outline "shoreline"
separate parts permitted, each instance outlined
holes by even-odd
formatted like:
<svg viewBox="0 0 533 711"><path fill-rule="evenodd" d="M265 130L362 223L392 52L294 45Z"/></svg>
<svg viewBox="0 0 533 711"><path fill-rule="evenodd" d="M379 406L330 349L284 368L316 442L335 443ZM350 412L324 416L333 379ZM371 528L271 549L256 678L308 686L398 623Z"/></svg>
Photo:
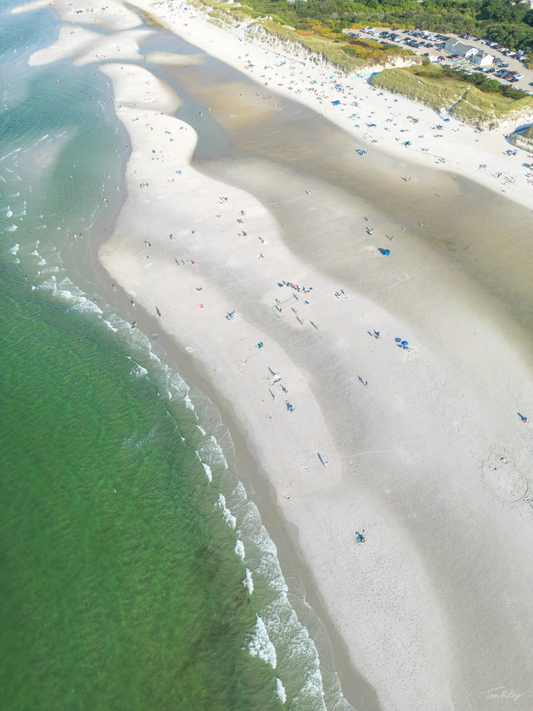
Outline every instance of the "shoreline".
<svg viewBox="0 0 533 711"><path fill-rule="evenodd" d="M364 73L349 75L330 66L328 62L312 67L307 49L266 36L260 43L273 45L268 47L260 46L256 38L247 36L242 25L239 30L234 27L220 28L208 21L201 11L180 9L166 10L163 2L151 2L147 0L137 0L135 5L146 12L155 13L164 26L198 48L244 73L264 89L267 85L285 97L305 105L334 123L354 137L366 141L370 151L374 140L379 144L379 150L422 166L459 174L495 192L505 193L507 197L529 208L533 199L533 181L522 181L517 185L496 177L495 173L501 172L502 176L525 174L515 158L502 154L511 147L501 129L491 132L478 130L451 117L444 128L447 138L453 138L453 143L436 141L431 135L433 124L440 124L444 119L433 109L400 95L388 94L367 84ZM333 107L330 101L319 101L316 96L304 93L298 94L288 85L261 81L259 65L272 60L277 56L288 62L304 65L305 71L299 74L310 74L318 81L325 82L328 77L334 78L333 82L329 81L330 99L352 101L352 96L361 97L362 92L372 93L370 109L378 107L377 97L384 94L387 101L400 103L399 109L405 116L407 111L417 112L417 119L425 140L417 140L417 146L405 147L392 137L388 127L382 125L368 131L364 129L364 119L351 120L347 113L367 113L361 108L358 112L345 103L344 107ZM339 93L333 91L333 84L338 82L355 87L355 91ZM276 66L280 78L289 79L289 72ZM408 120L404 127L415 132ZM252 61L259 63L248 69ZM517 158L526 158L526 151ZM488 168L476 168L484 163ZM429 150L420 151L429 144Z"/></svg>
<svg viewBox="0 0 533 711"><path fill-rule="evenodd" d="M276 503L276 492L266 473L262 470L252 441L248 440L231 402L215 388L202 362L196 359L163 329L157 335L157 343L164 351L170 363L190 386L197 389L207 397L220 415L222 423L230 434L238 475L245 488L248 497L258 508L262 520L277 549L277 554L284 577L289 581L289 589L309 605L306 615L311 614L315 633L311 635L318 650L321 661L325 661L338 676L344 696L354 709L366 711L379 711L380 706L375 692L350 661L346 643L328 616L312 572L298 547L298 531L284 519L282 511ZM101 285L119 304L123 312L130 309L129 294L118 284L115 294L109 287L109 274L98 258L99 248L108 240L108 236L102 235L102 239L91 248L92 267ZM139 329L145 333L153 333L154 319L140 304L132 314L137 320ZM304 595L297 589L303 584L305 591ZM293 579L296 572L296 592Z"/></svg>
<svg viewBox="0 0 533 711"><path fill-rule="evenodd" d="M112 77L118 114L132 137L133 152L127 170L131 183L136 169L151 189L132 187L113 238L100 250L107 271L148 310L161 307L161 325L205 370L221 398L229 401L277 498L277 506L289 532L296 526L298 538L295 542L311 572L326 611L349 650L351 661L377 689L383 709L449 709L454 704L479 708L471 698L483 692L483 675L496 673L490 648L485 649L485 668L477 673L467 664L471 640L460 639L458 622L467 610L453 611L461 594L478 593L479 611L471 610L469 621L492 610L495 626L498 620L493 601L484 598L473 577L462 582L458 572L468 570L467 561L457 559L453 575L445 567L451 544L475 540L483 567L494 554L482 539L500 534L509 567L515 563L525 577L516 581L516 591L522 590L531 569L523 557L527 541L512 541L513 535L531 539L531 528L518 505L501 510L500 490L510 482L478 478L478 469L488 451L512 451L519 471L523 472L528 433L504 420L495 409L526 408L533 391L532 375L487 318L459 303L460 295L447 294L437 314L447 328L453 326L467 359L439 352L429 332L409 326L349 286L348 298L331 296L343 286L297 258L284 244L277 221L250 195L198 173L191 164L195 136L189 126L171 116L176 102L171 91L140 67L105 67L105 73ZM281 292L291 300L294 292L273 285L280 278L313 287L308 303L294 302L306 317L277 318L274 301ZM455 520L455 530L445 529L451 543L438 541L432 498L439 501L443 523L466 501L484 526L479 535L462 519ZM397 345L368 339L364 331L378 326L383 334L403 334L421 344L398 356ZM277 386L265 369L280 371L296 409L290 413L277 398L268 399L268 389ZM239 207L246 208L244 222L249 233L266 237L265 259L256 253L264 247L234 235ZM495 379L505 381L508 391L488 396L483 389ZM368 392L353 374L353 357L361 374L373 372ZM187 179L187 189L172 190L176 166ZM367 545L359 547L352 541L354 528L366 529ZM171 244L168 237L177 213L183 222ZM142 246L142 234L151 235L153 258ZM453 581L460 589L443 595L442 581ZM504 564L495 585L503 592L507 568ZM421 540L422 522L433 531L430 542ZM236 321L226 322L223 312L238 308ZM452 701L449 678L462 690ZM173 265L177 248L188 264ZM316 448L329 464L327 469L316 459ZM146 112L149 124L135 120L140 112ZM266 350L254 350L253 344L265 340ZM523 185L511 197L525 199ZM170 146L168 135L177 136L180 142ZM133 107L143 87L143 102ZM308 326L313 317L321 330ZM346 318L354 331L346 334ZM476 339L468 332L474 322ZM194 292L202 284L202 299ZM370 455L370 464L357 464ZM221 264L228 277L220 278ZM193 254L196 270L188 263ZM511 633L503 648L510 648Z"/></svg>

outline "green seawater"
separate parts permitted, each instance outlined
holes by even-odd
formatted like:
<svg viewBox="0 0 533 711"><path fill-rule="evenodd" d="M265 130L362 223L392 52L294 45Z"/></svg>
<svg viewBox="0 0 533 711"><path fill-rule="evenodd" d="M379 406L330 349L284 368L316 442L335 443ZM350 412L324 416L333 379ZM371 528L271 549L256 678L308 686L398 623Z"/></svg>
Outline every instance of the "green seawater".
<svg viewBox="0 0 533 711"><path fill-rule="evenodd" d="M171 395L159 368L148 373L131 358L142 360L141 333L136 342L123 313L115 315L91 270L88 246L118 206L127 135L115 118L105 77L94 66L76 69L68 61L52 67L28 68L30 53L54 40L60 23L50 10L10 16L9 7L0 8L0 468L0 710L5 711L170 711L279 709L274 668L249 650L257 619L254 600L243 583L247 568L235 551L237 537L217 504L220 488L209 480L197 453L199 437L197 417L175 390ZM105 325L92 297L116 320L118 334ZM90 298L76 297L80 287L90 291ZM71 297L59 299L56 285ZM151 363L146 349L144 363Z"/></svg>
<svg viewBox="0 0 533 711"><path fill-rule="evenodd" d="M235 536L213 504L216 497L192 448L182 439L178 420L149 378L136 376L125 348L116 337L28 285L17 266L0 271L0 416L0 670L1 708L7 711L194 709L277 709L273 669L249 653L245 641L256 623L250 597L243 585L244 565L234 552Z"/></svg>

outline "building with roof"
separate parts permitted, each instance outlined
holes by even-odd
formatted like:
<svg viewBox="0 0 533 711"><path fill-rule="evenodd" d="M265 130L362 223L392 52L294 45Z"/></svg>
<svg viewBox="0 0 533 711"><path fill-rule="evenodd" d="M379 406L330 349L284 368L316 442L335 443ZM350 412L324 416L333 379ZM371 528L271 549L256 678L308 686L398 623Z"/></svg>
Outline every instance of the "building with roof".
<svg viewBox="0 0 533 711"><path fill-rule="evenodd" d="M468 58L478 51L475 47L462 42L456 39L449 39L445 44L445 50L446 50L456 55L466 58Z"/></svg>
<svg viewBox="0 0 533 711"><path fill-rule="evenodd" d="M445 49L454 54L468 59L478 66L487 66L493 63L493 56L471 45L469 45L456 39L449 39L445 44Z"/></svg>
<svg viewBox="0 0 533 711"><path fill-rule="evenodd" d="M493 56L487 53L480 49L478 49L475 54L471 55L469 58L473 63L479 66L490 66L493 62Z"/></svg>

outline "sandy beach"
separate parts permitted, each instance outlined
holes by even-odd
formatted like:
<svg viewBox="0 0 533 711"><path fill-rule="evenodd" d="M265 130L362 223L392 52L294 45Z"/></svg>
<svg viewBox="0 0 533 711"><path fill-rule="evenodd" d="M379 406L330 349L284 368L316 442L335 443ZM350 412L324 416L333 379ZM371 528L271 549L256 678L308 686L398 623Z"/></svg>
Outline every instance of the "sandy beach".
<svg viewBox="0 0 533 711"><path fill-rule="evenodd" d="M315 583L318 596L347 647L351 663L373 687L383 710L528 709L532 678L531 615L533 512L530 504L532 431L523 418L532 417L533 389L527 318L519 318L507 297L515 288L529 306L528 279L511 271L500 292L483 280L491 265L468 266L439 252L423 235L423 208L406 231L400 206L369 212L325 180L291 173L288 166L251 161L213 167L228 180L217 179L194 163L197 134L192 125L174 116L182 101L175 90L143 66L121 62L139 62L139 47L152 30L139 29L141 18L117 1L105 11L73 15L84 2L50 4L65 22L91 23L114 32L104 38L89 30L64 25L55 44L31 57L36 67L68 56L78 63L106 61L100 68L112 82L116 113L131 138L131 154L126 173L128 196L112 237L98 253L111 281L117 281L200 366L232 410L274 492L277 506ZM188 42L244 73L258 85L242 114L242 126L274 113L277 95L306 106L362 143L367 153L352 158L370 165L374 150L396 162L395 191L421 185L417 170L452 192L454 174L475 181L484 200L492 198L516 213L524 236L533 187L525 153L509 157L503 132L479 132L452 119L446 123L431 110L371 88L364 78L346 78L327 66L311 64L301 50L250 41L243 28L220 29L191 7L136 2ZM202 60L152 51L151 64L202 67ZM309 218L295 225L259 197L263 192L287 203L287 210ZM533 252L523 237L517 259L529 270ZM489 697L490 690L502 687L522 696L514 701ZM223 117L228 95L213 96L213 113ZM342 241L350 225L350 246ZM23 10L45 6L34 2Z"/></svg>

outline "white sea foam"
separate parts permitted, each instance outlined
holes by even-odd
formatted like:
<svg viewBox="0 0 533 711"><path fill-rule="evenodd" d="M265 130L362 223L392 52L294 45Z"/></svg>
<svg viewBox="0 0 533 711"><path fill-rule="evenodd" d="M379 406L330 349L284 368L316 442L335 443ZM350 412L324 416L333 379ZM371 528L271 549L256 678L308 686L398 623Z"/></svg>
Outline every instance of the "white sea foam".
<svg viewBox="0 0 533 711"><path fill-rule="evenodd" d="M147 376L148 372L147 369L142 366L136 362L131 358L128 355L128 357L134 364L134 366L130 372L131 375L138 378Z"/></svg>
<svg viewBox="0 0 533 711"><path fill-rule="evenodd" d="M132 358L132 376L137 377L154 376L165 385L171 398L178 398L197 418L196 411L201 417L201 424L195 423L203 436L195 448L209 482L215 473L224 493L220 492L215 505L221 509L225 523L234 531L239 523L234 552L246 563L246 574L243 583L251 595L254 590L254 599L259 613L253 633L247 641L250 653L275 667L286 682L291 679L290 689L298 689L296 696L289 693L291 710L325 709L323 684L317 650L305 627L301 623L287 596L288 590L277 557L277 549L262 523L257 507L248 498L244 487L235 477L234 469L229 467L224 452L232 453L233 447L229 435L209 400L203 395L191 390L178 373L169 367L153 352L151 340L138 329L131 329L131 324L103 304L104 313L77 287L67 278L62 279L51 276L38 287L50 290L57 297L65 300L71 308L105 315L105 325L126 336L137 359L143 362L150 358L149 371ZM123 446L143 447L150 437L139 441L134 434L123 441ZM279 679L276 683L279 698L285 704L287 697L286 689ZM34 256L41 256L35 249ZM219 442L225 443L224 451ZM49 260L56 261L57 255Z"/></svg>
<svg viewBox="0 0 533 711"><path fill-rule="evenodd" d="M278 652L277 664L284 677L295 679L295 674L299 681L300 687L296 698L300 699L300 705L294 708L305 710L310 708L325 711L323 680L320 669L320 662L317 649L306 628L300 621L288 598L288 588L282 573L277 554L277 548L263 525L256 505L248 498L242 482L238 481L229 500L231 509L239 524L237 533L246 550L245 562L256 581L258 576L274 592L260 609L261 618L270 641ZM344 702L339 687L338 696Z"/></svg>
<svg viewBox="0 0 533 711"><path fill-rule="evenodd" d="M118 329L114 327L113 326L108 320L104 319L103 318L103 323L105 323L108 327L108 328L114 332L117 332Z"/></svg>
<svg viewBox="0 0 533 711"><path fill-rule="evenodd" d="M17 226L13 224L8 226L4 229L8 232L14 232L16 229L17 231Z"/></svg>
<svg viewBox="0 0 533 711"><path fill-rule="evenodd" d="M212 472L214 468L216 472L221 469L227 469L227 464L221 448L217 441L212 435L209 436L205 435L196 446L197 453L203 465L210 482L212 479Z"/></svg>
<svg viewBox="0 0 533 711"><path fill-rule="evenodd" d="M244 560L245 554L245 549L244 544L241 539L237 539L235 547L235 553Z"/></svg>
<svg viewBox="0 0 533 711"><path fill-rule="evenodd" d="M8 218L12 217L13 213L11 209L8 207L6 214L7 219Z"/></svg>
<svg viewBox="0 0 533 711"><path fill-rule="evenodd" d="M253 579L251 571L247 568L246 569L246 574L244 580L242 581L244 586L246 587L250 595L253 593L254 586L253 581Z"/></svg>
<svg viewBox="0 0 533 711"><path fill-rule="evenodd" d="M51 291L54 297L60 298L69 303L69 308L79 312L91 312L100 315L104 312L93 302L89 300L79 288L74 285L67 276L62 281L58 283L54 275L40 285L39 289Z"/></svg>
<svg viewBox="0 0 533 711"><path fill-rule="evenodd" d="M285 704L287 697L286 691L284 686L280 678L276 677L276 691L278 696L282 703L283 704Z"/></svg>
<svg viewBox="0 0 533 711"><path fill-rule="evenodd" d="M256 625L252 636L248 644L249 651L252 656L256 656L265 662L271 665L274 670L277 663L276 650L270 639L263 619L258 614L256 617Z"/></svg>
<svg viewBox="0 0 533 711"><path fill-rule="evenodd" d="M9 251L11 254L16 255L20 247L20 245L19 244L15 244Z"/></svg>
<svg viewBox="0 0 533 711"><path fill-rule="evenodd" d="M236 517L232 514L230 510L226 505L226 499L224 495L220 492L216 505L220 507L223 513L223 517L225 521L231 528L235 530L236 526Z"/></svg>

